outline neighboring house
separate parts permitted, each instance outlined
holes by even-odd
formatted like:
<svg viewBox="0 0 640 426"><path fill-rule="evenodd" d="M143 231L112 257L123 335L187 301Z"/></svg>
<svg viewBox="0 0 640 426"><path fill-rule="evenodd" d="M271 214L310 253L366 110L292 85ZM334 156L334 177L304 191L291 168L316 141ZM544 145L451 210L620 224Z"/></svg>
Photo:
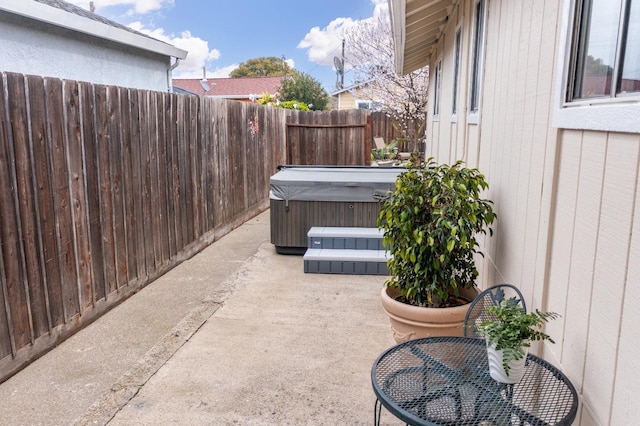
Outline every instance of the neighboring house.
<svg viewBox="0 0 640 426"><path fill-rule="evenodd" d="M12 72L136 88L160 91L170 90L171 72L179 60L187 57L187 52L164 42L152 38L66 2L59 0L1 0L0 5L0 71Z"/></svg>
<svg viewBox="0 0 640 426"><path fill-rule="evenodd" d="M266 77L215 78L193 79L173 79L173 86L183 91L194 94L243 101L252 101L260 97L265 93L275 96L285 76L268 76Z"/></svg>
<svg viewBox="0 0 640 426"><path fill-rule="evenodd" d="M623 0L559 0L537 1L490 0L390 0L390 5L395 43L397 71L404 74L428 65L435 77L430 84L426 153L444 163L462 159L486 175L498 217L493 238L486 238L479 283L483 288L498 282L512 282L522 289L528 306L557 312L563 316L545 328L557 343L531 349L568 374L581 398L576 425L636 425L640 379L638 356L640 349L640 309L635 305L640 299L640 75L640 3Z"/></svg>
<svg viewBox="0 0 640 426"><path fill-rule="evenodd" d="M356 85L336 91L336 92L331 93L330 105L332 110L361 109L374 109L375 103L370 100L372 96L365 94L368 89L368 84L364 84Z"/></svg>

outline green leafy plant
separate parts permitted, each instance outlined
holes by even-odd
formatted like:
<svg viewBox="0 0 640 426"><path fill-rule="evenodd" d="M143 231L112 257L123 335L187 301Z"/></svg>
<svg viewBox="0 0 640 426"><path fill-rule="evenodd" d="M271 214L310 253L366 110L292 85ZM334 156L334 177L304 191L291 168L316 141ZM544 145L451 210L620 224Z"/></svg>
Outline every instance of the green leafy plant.
<svg viewBox="0 0 640 426"><path fill-rule="evenodd" d="M461 288L473 288L478 274L474 258L475 254L483 255L478 249L477 234L493 233L490 227L496 217L491 201L482 197L481 192L489 188L485 178L477 169L464 167L461 160L452 165L436 164L432 157L423 163L409 162L406 171L399 175L395 183L395 190L382 199L381 209L377 222L378 228L383 230L383 243L392 256L388 261L388 267L391 277L385 284L397 288L407 303L418 306L437 307L447 307L451 296L458 296Z"/></svg>
<svg viewBox="0 0 640 426"><path fill-rule="evenodd" d="M503 365L505 372L509 375L509 361L522 359L525 355L525 348L530 347L530 342L546 340L555 344L552 338L541 330L544 324L550 320L556 319L559 315L554 312L542 312L538 310L528 313L518 304L506 299L499 304L487 307L487 312L495 317L496 319L486 320L477 325L478 330L487 338L488 343L503 351Z"/></svg>
<svg viewBox="0 0 640 426"><path fill-rule="evenodd" d="M392 140L392 142L386 145L382 148L373 148L371 151L374 160L378 160L391 159L396 157L398 151L396 146L396 142Z"/></svg>

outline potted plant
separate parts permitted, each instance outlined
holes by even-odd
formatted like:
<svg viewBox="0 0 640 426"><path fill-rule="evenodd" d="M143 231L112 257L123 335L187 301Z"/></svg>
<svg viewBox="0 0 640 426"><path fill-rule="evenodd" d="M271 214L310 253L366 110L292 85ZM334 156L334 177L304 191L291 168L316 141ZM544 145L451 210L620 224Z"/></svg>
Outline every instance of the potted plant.
<svg viewBox="0 0 640 426"><path fill-rule="evenodd" d="M547 340L554 344L554 340L540 329L547 322L559 316L553 312L542 312L538 310L528 313L518 304L508 300L504 300L498 305L492 305L487 308L487 312L496 318L484 321L477 325L479 332L486 337L490 375L497 381L504 383L517 383L523 377L527 351L531 342Z"/></svg>
<svg viewBox="0 0 640 426"><path fill-rule="evenodd" d="M382 290L382 305L390 318L395 340L399 342L414 338L435 335L461 335L467 304L477 295L475 280L478 275L474 255L482 255L477 238L481 234L492 233L490 226L496 217L491 201L482 197L481 192L489 188L485 178L476 168L466 168L460 160L453 165L439 164L430 158L421 164L411 161L395 183L395 190L383 197L377 225L383 232L383 244L391 255L387 263L390 276Z"/></svg>
<svg viewBox="0 0 640 426"><path fill-rule="evenodd" d="M392 141L389 145L385 145L381 148L373 148L371 151L372 158L376 161L378 165L389 165L393 164L395 159L397 155L397 151L396 142Z"/></svg>

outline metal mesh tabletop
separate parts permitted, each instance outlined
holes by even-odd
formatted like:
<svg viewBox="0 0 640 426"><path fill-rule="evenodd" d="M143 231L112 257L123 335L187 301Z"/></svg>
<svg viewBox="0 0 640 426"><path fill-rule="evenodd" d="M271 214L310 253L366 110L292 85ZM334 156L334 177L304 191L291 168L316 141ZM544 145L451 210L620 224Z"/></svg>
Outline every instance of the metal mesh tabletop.
<svg viewBox="0 0 640 426"><path fill-rule="evenodd" d="M485 339L454 337L432 337L409 341L390 348L377 359L372 368L372 384L379 402L394 415L409 424L416 425L499 425L510 424L533 425L570 425L576 417L578 403L577 392L569 380L554 366L534 355L528 354L523 380L513 385L500 384L489 376ZM376 422L379 418L378 401L376 403Z"/></svg>

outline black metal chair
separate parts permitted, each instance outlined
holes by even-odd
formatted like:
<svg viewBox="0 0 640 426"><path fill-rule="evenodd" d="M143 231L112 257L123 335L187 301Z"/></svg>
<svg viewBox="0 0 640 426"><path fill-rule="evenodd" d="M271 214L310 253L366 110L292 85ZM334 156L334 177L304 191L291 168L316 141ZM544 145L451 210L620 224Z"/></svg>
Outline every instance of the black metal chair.
<svg viewBox="0 0 640 426"><path fill-rule="evenodd" d="M486 320L495 318L491 314L487 312L487 307L493 305L499 305L505 299L509 300L521 305L526 313L526 304L522 295L518 288L511 284L497 284L481 292L471 303L465 318L463 333L464 337L482 337L478 332L476 325Z"/></svg>

